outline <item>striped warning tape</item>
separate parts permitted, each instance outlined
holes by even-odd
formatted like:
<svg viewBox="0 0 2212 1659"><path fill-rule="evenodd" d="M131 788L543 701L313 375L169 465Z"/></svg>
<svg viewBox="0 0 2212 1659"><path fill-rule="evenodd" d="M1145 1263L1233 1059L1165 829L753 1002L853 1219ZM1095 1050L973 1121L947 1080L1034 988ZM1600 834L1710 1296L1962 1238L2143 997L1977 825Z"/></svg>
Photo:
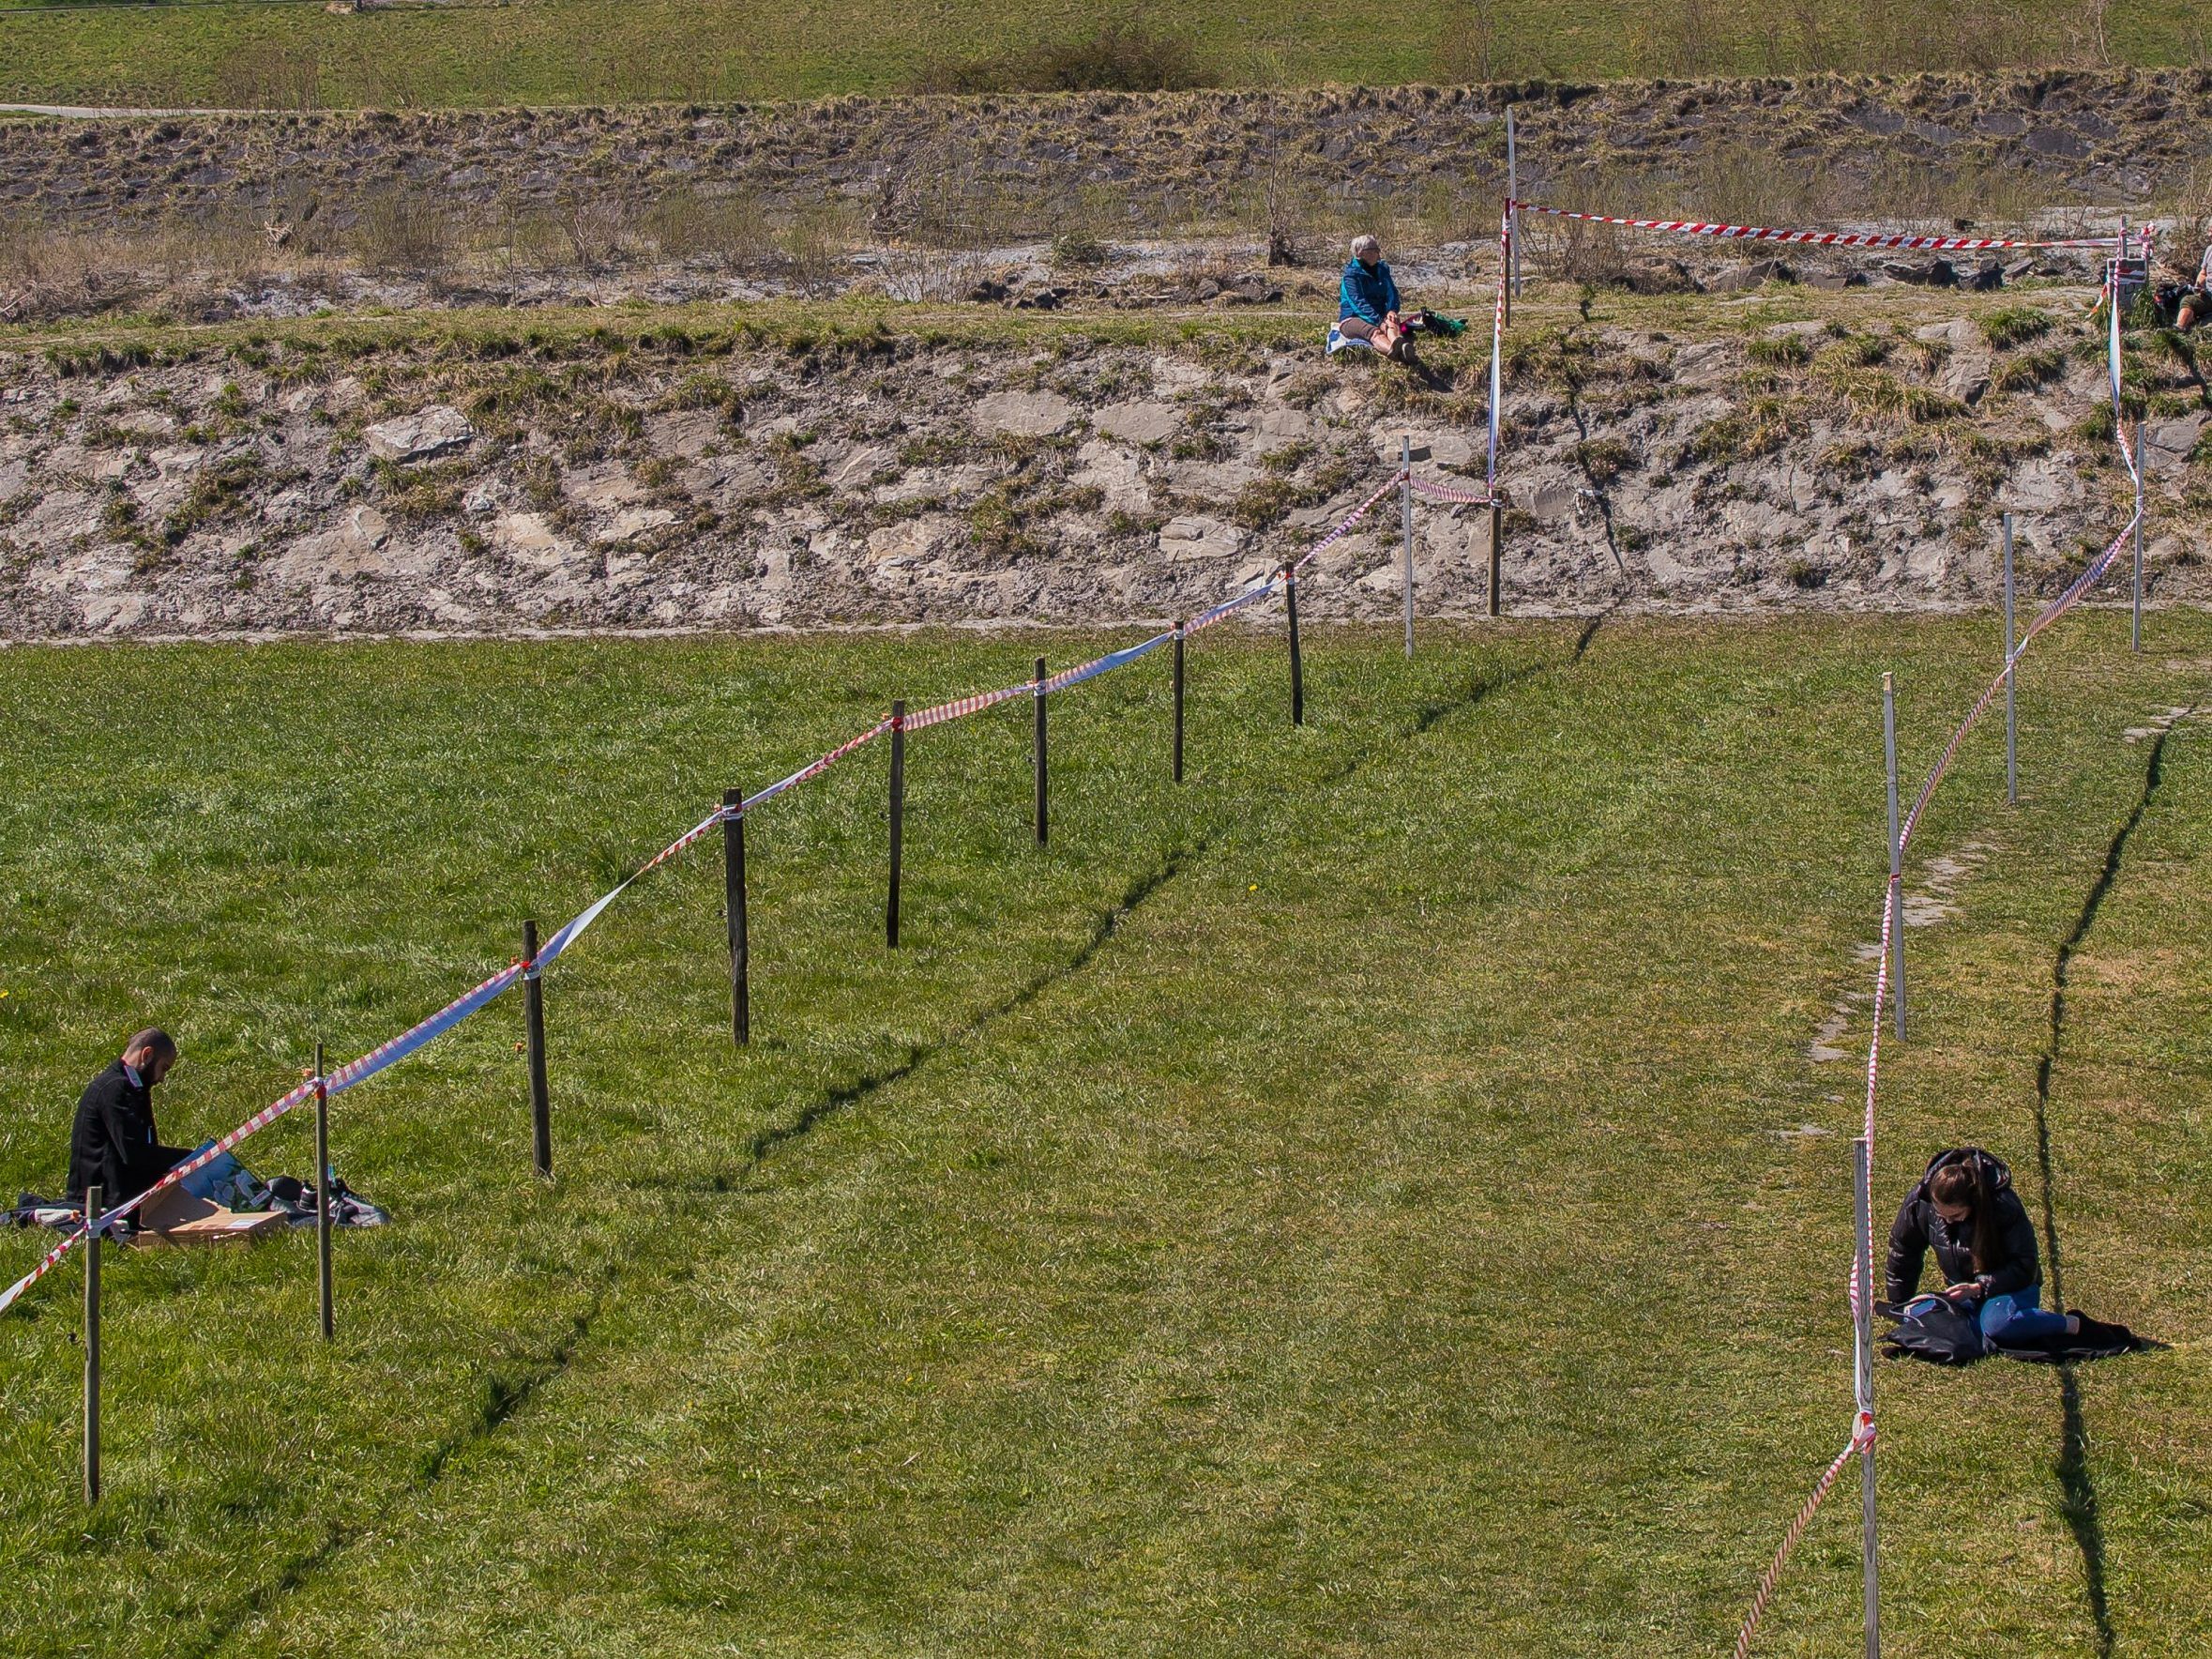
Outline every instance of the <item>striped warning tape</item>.
<svg viewBox="0 0 2212 1659"><path fill-rule="evenodd" d="M358 1085L422 1048L496 998L520 980L538 975L572 946L631 885L659 866L680 856L729 817L748 813L819 775L893 728L887 716L733 807L719 807L673 841L547 938L534 962L510 964L427 1018L331 1073L322 1083L331 1096ZM166 1174L149 1189L81 1225L50 1250L31 1271L0 1293L1 1315L64 1259L94 1226L105 1232L163 1190L175 1185L315 1095L316 1080L310 1080L274 1102ZM1039 686L1033 682L971 694L905 716L900 723L911 731L965 717L1025 694L1060 691L1137 661L1176 636L1172 629L1055 675ZM1278 582L1350 531L1406 474L1395 470L1371 495L1295 563L1207 611L1190 623L1185 632L1213 624L1270 592Z"/></svg>
<svg viewBox="0 0 2212 1659"><path fill-rule="evenodd" d="M1900 862L1925 812L1969 734L2002 692L2032 641L2078 604L2106 574L2136 530L2139 514L2132 512L2119 533L2026 625L2014 647L1949 737L1899 828ZM1874 1438L1873 1413L1863 1410L1852 1440L1822 1477L1792 1524L1760 1584L1740 1628L1735 1653L1744 1659L1789 1555L1851 1454ZM1901 907L1895 900L1901 873L1886 881L1866 1074L1863 1129L1871 1165L1874 1145L1882 1037L1891 989L1889 975L1894 921ZM2140 459L2128 440L2124 422L2118 419L2120 336L2115 307L2109 341L2118 449L2131 479L2140 483ZM1856 1263L1863 1249L1866 1259L1872 1260L1871 1239L1855 1239L1854 1264L1849 1276L1848 1292L1855 1321L1863 1297L1871 1296L1873 1286L1860 1285ZM2108 282L2105 298L2114 297Z"/></svg>
<svg viewBox="0 0 2212 1659"><path fill-rule="evenodd" d="M1511 201L1507 208L1558 219L1683 235L1799 245L1928 251L1969 251L2049 249L2110 250L2122 246L2119 236L2044 240L1925 236L1901 233L1856 234L1608 215L1568 209L1524 201Z"/></svg>

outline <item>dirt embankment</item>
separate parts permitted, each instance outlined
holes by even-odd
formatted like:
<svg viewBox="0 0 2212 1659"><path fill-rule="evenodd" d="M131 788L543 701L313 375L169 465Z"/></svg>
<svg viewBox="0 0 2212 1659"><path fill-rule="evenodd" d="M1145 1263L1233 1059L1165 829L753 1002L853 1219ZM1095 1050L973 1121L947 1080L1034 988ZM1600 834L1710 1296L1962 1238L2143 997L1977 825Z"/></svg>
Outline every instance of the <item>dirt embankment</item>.
<svg viewBox="0 0 2212 1659"><path fill-rule="evenodd" d="M739 191L777 207L843 199L864 210L871 233L892 236L994 216L1040 223L1049 211L1096 213L1102 191L1140 228L1250 207L1254 191L1423 200L1443 193L1493 199L1504 175L1503 107L1519 106L1525 190L1563 191L1630 180L1683 180L1711 154L1757 155L1770 177L1785 167L1818 184L1829 214L1894 205L1926 178L2031 178L2052 196L2122 201L2164 190L2202 161L2212 100L2212 71L2200 69L1566 85L836 99L796 104L522 111L244 114L86 123L57 120L0 122L0 212L40 215L82 230L170 216L356 214L366 196L400 185L458 208L550 203L580 190L643 202L678 191Z"/></svg>
<svg viewBox="0 0 2212 1659"><path fill-rule="evenodd" d="M1458 371L1471 392L1426 392L1392 367L1300 345L1105 343L1063 331L1041 343L866 336L788 342L668 328L553 342L492 336L434 347L320 343L314 335L159 360L0 358L0 630L12 638L246 632L797 626L880 621L1083 621L1185 615L1318 535L1386 478L1401 431L1433 448L1436 475L1479 483L1485 412L1472 353ZM1523 326L1510 345L1506 571L1513 608L1948 607L1992 596L1997 499L2015 508L2026 591L2049 589L2125 521L2100 361L2073 291L2044 290L2034 302L1918 326L1798 321L1700 340L1649 328ZM2129 373L2150 414L2153 593L2167 600L2212 594L2201 561L2212 481L2204 386L2183 356L2144 347ZM1488 515L1424 505L1416 510L1416 563L1425 612L1470 615L1482 605ZM1307 602L1326 616L1387 616L1397 604L1395 510L1326 555Z"/></svg>

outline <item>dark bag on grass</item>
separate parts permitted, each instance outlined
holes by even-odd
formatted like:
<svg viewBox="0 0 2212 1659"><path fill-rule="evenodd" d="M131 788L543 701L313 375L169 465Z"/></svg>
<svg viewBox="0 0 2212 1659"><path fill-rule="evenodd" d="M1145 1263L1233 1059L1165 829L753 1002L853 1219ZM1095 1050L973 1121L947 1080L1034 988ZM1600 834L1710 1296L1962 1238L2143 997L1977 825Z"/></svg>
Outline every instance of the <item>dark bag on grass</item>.
<svg viewBox="0 0 2212 1659"><path fill-rule="evenodd" d="M1898 1325L1884 1341L1890 1357L1909 1357L1944 1364L1962 1365L1975 1362L1992 1350L1981 1332L1975 1307L1961 1308L1941 1297L1923 1296L1907 1302L1900 1312Z"/></svg>

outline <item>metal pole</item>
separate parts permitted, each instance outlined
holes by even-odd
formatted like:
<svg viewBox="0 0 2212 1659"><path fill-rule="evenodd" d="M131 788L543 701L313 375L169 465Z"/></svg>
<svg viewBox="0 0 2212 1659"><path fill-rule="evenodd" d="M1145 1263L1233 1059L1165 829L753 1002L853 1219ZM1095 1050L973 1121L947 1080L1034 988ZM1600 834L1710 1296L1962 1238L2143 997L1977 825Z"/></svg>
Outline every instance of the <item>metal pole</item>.
<svg viewBox="0 0 2212 1659"><path fill-rule="evenodd" d="M1862 1422L1871 1421L1873 1408L1872 1334L1872 1276L1871 1175L1871 1144L1865 1137L1855 1139L1856 1237L1855 1242L1860 1293L1857 1299L1856 1343L1856 1397ZM1864 1529L1862 1564L1863 1606L1866 1659L1880 1659L1875 1447L1871 1438L1862 1438L1860 1450Z"/></svg>
<svg viewBox="0 0 2212 1659"><path fill-rule="evenodd" d="M2006 512L2003 516L2004 641L2006 663L2007 777L2008 804L2017 804L2017 727L2015 684L2016 673L2011 665L2015 645L2015 589L2012 514Z"/></svg>
<svg viewBox="0 0 2212 1659"><path fill-rule="evenodd" d="M1501 615L1502 525L1502 510L1494 496L1489 508L1489 537L1487 614L1493 618Z"/></svg>
<svg viewBox="0 0 2212 1659"><path fill-rule="evenodd" d="M750 956L746 838L742 790L734 788L724 791L725 911L733 1000L734 1043L741 1048L750 1044Z"/></svg>
<svg viewBox="0 0 2212 1659"><path fill-rule="evenodd" d="M889 796L889 874L886 917L886 936L888 948L896 948L899 942L900 895L901 874L904 777L904 702L901 700L892 703Z"/></svg>
<svg viewBox="0 0 2212 1659"><path fill-rule="evenodd" d="M1413 548L1413 488L1411 480L1413 451L1409 434L1401 434L1401 489L1404 653L1409 660L1414 654L1415 581Z"/></svg>
<svg viewBox="0 0 2212 1659"><path fill-rule="evenodd" d="M1297 582L1295 569L1286 565L1284 571L1289 642L1292 713L1293 726L1302 726L1304 708L1302 660L1297 607Z"/></svg>
<svg viewBox="0 0 2212 1659"><path fill-rule="evenodd" d="M1184 781L1185 721L1185 663L1186 624L1178 623L1174 631L1173 666L1174 733L1173 753L1173 781L1179 784Z"/></svg>
<svg viewBox="0 0 2212 1659"><path fill-rule="evenodd" d="M321 1334L326 1342L334 1339L334 1301L330 1159L328 1121L328 1097L323 1043L317 1040L314 1060L315 1092L315 1153L316 1166L318 1278Z"/></svg>
<svg viewBox="0 0 2212 1659"><path fill-rule="evenodd" d="M1519 297L1522 290L1520 255L1521 225L1517 175L1517 136L1514 106L1508 105L1506 112L1506 129L1507 132L1510 277L1508 292L1510 297Z"/></svg>
<svg viewBox="0 0 2212 1659"><path fill-rule="evenodd" d="M1035 659L1034 723L1034 831L1037 844L1041 846L1048 843L1048 758L1047 695L1044 688L1047 677L1045 658Z"/></svg>
<svg viewBox="0 0 2212 1659"><path fill-rule="evenodd" d="M2132 595L2131 650L2140 655L2142 647L2142 621L2144 576L2143 525L2144 504L2144 474L2147 464L2147 455L2144 443L2144 419L2140 415L2135 424L2134 477L2133 573Z"/></svg>
<svg viewBox="0 0 2212 1659"><path fill-rule="evenodd" d="M1887 807L1890 860L1889 909L1896 1033L1901 1042L1906 1036L1906 1010L1901 890L1901 845L1900 838L1899 795L1893 675L1886 672L1883 677L1884 734L1887 791Z"/></svg>
<svg viewBox="0 0 2212 1659"><path fill-rule="evenodd" d="M85 1194L86 1251L83 1316L84 1354L83 1472L83 1499L88 1507L97 1503L100 1491L100 1284L101 1244L97 1224L101 1213L103 1191L99 1185L88 1185Z"/></svg>
<svg viewBox="0 0 2212 1659"><path fill-rule="evenodd" d="M536 920L526 920L523 925L523 979L529 1088L533 1120L533 1163L537 1175L547 1180L552 1177L552 1155L550 1110L541 977L538 965L538 938Z"/></svg>

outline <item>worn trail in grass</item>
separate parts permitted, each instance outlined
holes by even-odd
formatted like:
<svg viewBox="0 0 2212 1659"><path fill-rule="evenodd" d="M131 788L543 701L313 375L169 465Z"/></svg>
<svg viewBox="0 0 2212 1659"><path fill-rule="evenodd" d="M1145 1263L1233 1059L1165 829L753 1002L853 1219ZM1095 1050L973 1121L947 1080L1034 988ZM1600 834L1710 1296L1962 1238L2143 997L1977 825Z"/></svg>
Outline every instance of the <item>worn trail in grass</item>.
<svg viewBox="0 0 2212 1659"><path fill-rule="evenodd" d="M1726 627L1608 622L1440 636L1409 667L1382 637L1326 634L1312 654L1314 726L1283 726L1279 651L1228 642L1194 659L1194 782L1165 782L1163 677L1114 676L1056 708L1053 846L1027 845L1023 722L974 723L916 741L907 950L880 949L880 755L754 825L760 1044L730 1058L710 859L641 891L551 982L560 1182L529 1181L513 1010L502 1008L340 1113L341 1164L401 1225L342 1242L340 1344L312 1342L311 1248L132 1258L114 1266L111 1499L88 1528L71 1516L74 1278L0 1334L10 1618L86 1645L316 1655L374 1638L409 1651L600 1653L651 1639L786 1651L1699 1651L1723 1644L1752 1574L1848 1418L1844 1263L1856 1067L1805 1058L1881 903L1877 673L1900 672L1908 764L1928 760L1994 647L1982 621ZM68 1096L138 1007L161 1006L188 1040L170 1121L211 1129L275 1090L317 1027L350 1053L497 956L523 904L561 914L725 784L751 782L900 694L1021 677L1027 645L879 641L10 653L1 972L5 1174L51 1184ZM1930 856L1974 837L1993 846L1948 921L1913 934L1916 1036L1886 1071L1883 1200L1946 1138L1992 1146L2041 1202L2037 1112L2053 965L2130 809L2143 807L2075 953L2044 1126L2068 1297L2174 1341L2170 1351L2062 1379L2023 1367L1882 1372L1894 1650L2094 1651L2153 1651L2210 1633L2191 1589L2212 1554L2197 1255L2206 1243L2201 738L2184 722L2147 796L2148 750L2118 734L2212 682L2212 626L2162 616L2143 661L2097 616L2039 645L2023 685L2023 806L2006 811L1996 744L1978 743L1923 832ZM1771 1620L1772 1651L1829 1651L1856 1620L1856 1534L1824 1517ZM265 1169L303 1164L291 1127L255 1149Z"/></svg>

